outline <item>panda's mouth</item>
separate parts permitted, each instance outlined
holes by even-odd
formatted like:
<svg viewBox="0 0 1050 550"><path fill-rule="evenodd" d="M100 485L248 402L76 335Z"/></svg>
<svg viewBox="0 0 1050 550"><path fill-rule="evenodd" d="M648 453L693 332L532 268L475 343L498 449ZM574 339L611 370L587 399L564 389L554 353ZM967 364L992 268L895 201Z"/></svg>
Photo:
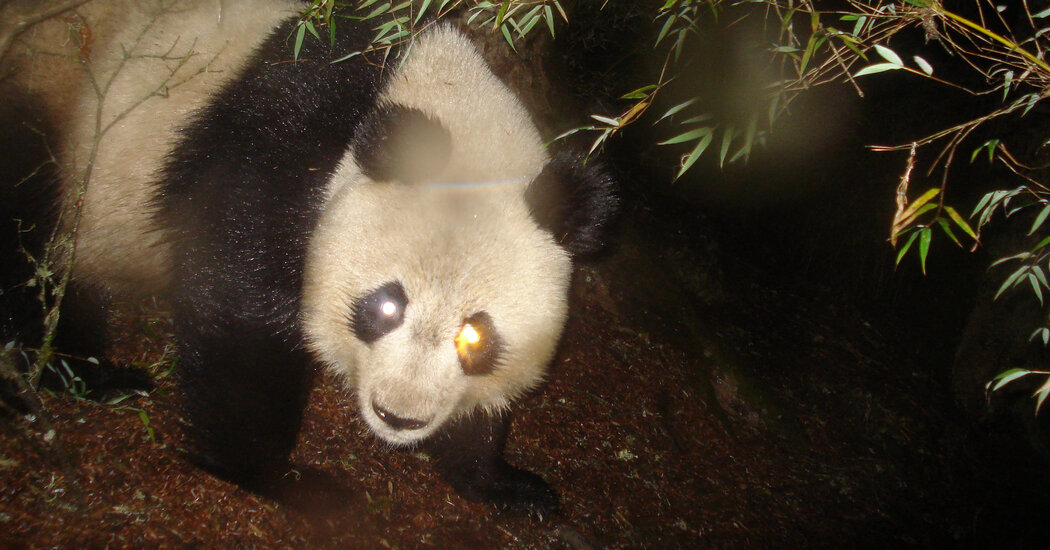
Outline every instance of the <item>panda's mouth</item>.
<svg viewBox="0 0 1050 550"><path fill-rule="evenodd" d="M433 417L423 419L413 418L398 414L380 404L374 396L371 400L371 408L374 414L388 427L396 432L413 431L422 430L432 423Z"/></svg>

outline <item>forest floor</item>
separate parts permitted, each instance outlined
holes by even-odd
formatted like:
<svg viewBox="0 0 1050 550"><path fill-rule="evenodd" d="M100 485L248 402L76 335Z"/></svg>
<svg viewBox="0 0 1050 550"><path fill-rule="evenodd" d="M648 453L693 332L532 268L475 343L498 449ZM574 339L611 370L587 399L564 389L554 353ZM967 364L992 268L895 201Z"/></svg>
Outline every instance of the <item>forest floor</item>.
<svg viewBox="0 0 1050 550"><path fill-rule="evenodd" d="M302 474L323 479L346 498L316 500L307 492L291 503L277 503L210 476L183 460L170 356L171 336L162 306L125 305L116 319L114 360L127 364L150 365L160 381L156 391L107 405L65 395L43 395L44 415L0 419L0 548L841 548L1040 547L1045 491L1040 464L1010 462L1009 455L987 451L992 443L958 418L943 382L899 337L891 319L881 323L817 290L768 288L734 270L731 277L705 264L705 252L678 246L664 235L655 244L627 233L625 246L602 262L580 270L572 292L573 312L546 384L518 405L507 449L508 461L544 476L560 493L562 513L543 522L503 514L486 504L463 500L437 477L424 454L378 443L356 416L345 392L322 378L312 394L294 461Z"/></svg>

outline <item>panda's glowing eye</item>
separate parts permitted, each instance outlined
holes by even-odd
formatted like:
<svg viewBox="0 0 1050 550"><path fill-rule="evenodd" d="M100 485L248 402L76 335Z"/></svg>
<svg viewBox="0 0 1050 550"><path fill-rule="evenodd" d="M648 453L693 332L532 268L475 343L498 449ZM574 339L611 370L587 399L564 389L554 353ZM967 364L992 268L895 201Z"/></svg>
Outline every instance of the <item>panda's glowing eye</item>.
<svg viewBox="0 0 1050 550"><path fill-rule="evenodd" d="M470 324L466 322L455 339L457 350L461 357L467 354L468 350L468 346L476 345L481 339L480 333Z"/></svg>
<svg viewBox="0 0 1050 550"><path fill-rule="evenodd" d="M455 345L462 369L468 375L482 375L490 373L495 367L502 348L501 340L489 315L483 311L475 314L465 320L454 340Z"/></svg>
<svg viewBox="0 0 1050 550"><path fill-rule="evenodd" d="M409 304L408 298L402 285L396 281L391 281L371 291L354 301L351 307L350 325L357 338L366 343L372 343L401 326L404 320L405 312Z"/></svg>

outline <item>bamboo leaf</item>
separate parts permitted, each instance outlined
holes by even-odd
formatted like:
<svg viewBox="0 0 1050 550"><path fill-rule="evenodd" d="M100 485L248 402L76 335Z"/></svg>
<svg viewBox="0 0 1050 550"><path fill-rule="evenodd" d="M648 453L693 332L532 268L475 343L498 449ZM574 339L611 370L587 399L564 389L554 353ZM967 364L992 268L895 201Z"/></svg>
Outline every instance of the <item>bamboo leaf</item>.
<svg viewBox="0 0 1050 550"><path fill-rule="evenodd" d="M501 25L500 29L505 39L512 49L513 51L517 52L515 44L510 32L508 25Z"/></svg>
<svg viewBox="0 0 1050 550"><path fill-rule="evenodd" d="M928 227L925 227L920 230L919 249L920 262L923 275L926 275L926 261L932 237L932 229Z"/></svg>
<svg viewBox="0 0 1050 550"><path fill-rule="evenodd" d="M917 231L913 231L908 239L898 252L895 264L898 267L901 260L910 248L917 238L919 234Z"/></svg>
<svg viewBox="0 0 1050 550"><path fill-rule="evenodd" d="M719 165L720 167L724 166L725 158L736 133L735 128L730 124L723 132L722 142L719 153Z"/></svg>
<svg viewBox="0 0 1050 550"><path fill-rule="evenodd" d="M412 23L417 25L420 20L425 14L430 5L432 0L423 0L415 18Z"/></svg>
<svg viewBox="0 0 1050 550"><path fill-rule="evenodd" d="M1027 270L1025 267L1021 267L1009 276L1003 283L997 291L993 299L994 300L998 299L1006 290L1013 287L1020 278L1025 274Z"/></svg>
<svg viewBox="0 0 1050 550"><path fill-rule="evenodd" d="M1029 252L1022 252L1010 256L1001 258L993 262L989 267L994 267L1003 263L1014 260L1022 260L1030 258L1033 255Z"/></svg>
<svg viewBox="0 0 1050 550"><path fill-rule="evenodd" d="M670 15L664 24L661 29L654 43L654 47L659 45L661 41L665 38L676 18L674 15Z"/></svg>
<svg viewBox="0 0 1050 550"><path fill-rule="evenodd" d="M881 45L875 45L874 48L879 55L888 62L900 68L904 66L904 63L898 55L890 49Z"/></svg>
<svg viewBox="0 0 1050 550"><path fill-rule="evenodd" d="M913 202L903 211L899 215L895 216L895 220L904 220L913 218L920 214L919 209L928 203L937 196L940 191L938 187L929 189Z"/></svg>
<svg viewBox="0 0 1050 550"><path fill-rule="evenodd" d="M1039 265L1033 266L1031 271L1033 275L1037 278L1041 286L1045 288L1050 288L1050 284L1048 284L1048 281L1044 271Z"/></svg>
<svg viewBox="0 0 1050 550"><path fill-rule="evenodd" d="M701 127L678 135L661 142L658 142L658 145L669 145L698 139L713 132L713 128L709 127Z"/></svg>
<svg viewBox="0 0 1050 550"><path fill-rule="evenodd" d="M1045 221L1048 215L1050 215L1050 204L1046 204L1034 220L1032 225L1027 235L1031 235L1038 230Z"/></svg>
<svg viewBox="0 0 1050 550"><path fill-rule="evenodd" d="M687 157L685 157L678 172L675 177L676 180L680 178L695 162L711 143L714 134L711 132L700 139L697 144Z"/></svg>
<svg viewBox="0 0 1050 550"><path fill-rule="evenodd" d="M1030 285L1041 306L1043 303L1042 291L1039 283L1038 279L1030 270L1027 277L1027 278Z"/></svg>
<svg viewBox="0 0 1050 550"><path fill-rule="evenodd" d="M649 92L657 88L657 85L653 84L650 84L637 89L627 93L621 96L620 99L640 99L648 96Z"/></svg>
<svg viewBox="0 0 1050 550"><path fill-rule="evenodd" d="M699 100L699 98L694 97L671 108L662 115L656 122L658 122L675 114L685 108L691 105Z"/></svg>
<svg viewBox="0 0 1050 550"><path fill-rule="evenodd" d="M508 10L511 4L511 0L504 0L500 7L499 11L497 13L494 23L494 27L502 26Z"/></svg>
<svg viewBox="0 0 1050 550"><path fill-rule="evenodd" d="M976 241L979 240L975 232L966 220L951 206L945 206L943 211L947 212L952 221L968 235Z"/></svg>
<svg viewBox="0 0 1050 550"><path fill-rule="evenodd" d="M985 385L987 390L996 391L1006 385L1018 379L1031 374L1030 370L1018 368L1014 368L1000 373Z"/></svg>
<svg viewBox="0 0 1050 550"><path fill-rule="evenodd" d="M293 59L296 60L298 59L302 44L305 37L306 29L305 25L300 25L297 31L294 45L293 50Z"/></svg>
<svg viewBox="0 0 1050 550"><path fill-rule="evenodd" d="M862 69L853 75L855 78L866 75L878 73L891 70L897 70L904 67L890 63L880 63L868 66Z"/></svg>
<svg viewBox="0 0 1050 550"><path fill-rule="evenodd" d="M933 75L934 69L924 58L917 56L913 56L913 59L923 72L928 75Z"/></svg>
<svg viewBox="0 0 1050 550"><path fill-rule="evenodd" d="M618 120L596 114L592 114L590 117L598 121L617 128L620 124Z"/></svg>
<svg viewBox="0 0 1050 550"><path fill-rule="evenodd" d="M938 218L936 221L946 235L947 234L958 246L962 247L962 244L952 231L950 225L946 219L942 218Z"/></svg>
<svg viewBox="0 0 1050 550"><path fill-rule="evenodd" d="M1037 397L1036 408L1036 414L1038 414L1050 391L1050 378L1048 378L1038 390L1037 389L1034 395Z"/></svg>
<svg viewBox="0 0 1050 550"><path fill-rule="evenodd" d="M368 15L364 16L365 20L373 18L386 12L392 5L388 2L378 6L369 13Z"/></svg>

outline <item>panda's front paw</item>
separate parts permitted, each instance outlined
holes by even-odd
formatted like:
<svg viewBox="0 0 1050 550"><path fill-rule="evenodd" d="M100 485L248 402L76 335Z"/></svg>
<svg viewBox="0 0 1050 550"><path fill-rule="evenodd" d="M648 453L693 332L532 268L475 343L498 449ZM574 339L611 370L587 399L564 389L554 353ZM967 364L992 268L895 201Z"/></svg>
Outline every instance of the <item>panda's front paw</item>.
<svg viewBox="0 0 1050 550"><path fill-rule="evenodd" d="M514 468L508 465L499 478L494 481L489 489L486 499L501 509L513 513L527 515L539 521L543 521L552 517L559 512L559 498L555 490L538 475L527 471Z"/></svg>
<svg viewBox="0 0 1050 550"><path fill-rule="evenodd" d="M559 498L553 488L539 476L533 473L515 468L502 462L490 470L475 471L473 475L453 481L453 485L462 496L472 500L490 502L500 510L515 514L527 515L539 521L543 521L557 514L559 510Z"/></svg>

